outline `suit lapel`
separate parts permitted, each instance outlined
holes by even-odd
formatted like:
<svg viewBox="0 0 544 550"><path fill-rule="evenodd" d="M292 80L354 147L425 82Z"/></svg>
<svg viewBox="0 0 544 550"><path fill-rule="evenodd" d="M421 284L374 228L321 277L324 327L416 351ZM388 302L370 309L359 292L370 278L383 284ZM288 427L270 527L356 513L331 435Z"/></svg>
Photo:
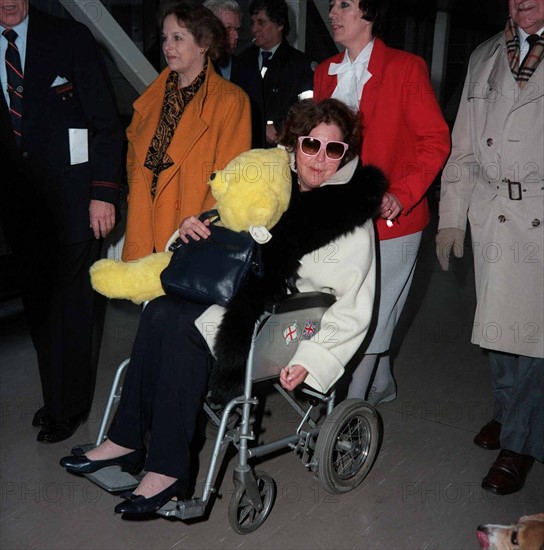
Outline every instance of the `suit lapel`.
<svg viewBox="0 0 544 550"><path fill-rule="evenodd" d="M12 150L16 150L15 140L13 134L11 120L9 110L3 93L0 92L0 143L2 147L3 153ZM8 160L6 156L6 161Z"/></svg>
<svg viewBox="0 0 544 550"><path fill-rule="evenodd" d="M272 91L277 87L278 81L280 81L280 74L285 66L285 62L284 59L286 55L287 42L282 41L271 60L269 62L268 68L262 80L264 99L265 97L265 104L270 105Z"/></svg>
<svg viewBox="0 0 544 550"><path fill-rule="evenodd" d="M179 125L184 127L184 130L176 129L166 153L171 157L173 164L163 172L163 177L159 179L159 186L157 190L157 197L167 185L172 177L177 173L189 153L209 126L201 119L200 115L205 91L201 89L191 101L182 116Z"/></svg>
<svg viewBox="0 0 544 550"><path fill-rule="evenodd" d="M382 82L383 69L383 65L385 61L385 52L386 46L379 38L375 38L374 44L368 69L372 76L368 82L364 86L360 104L360 109L363 119L363 128L367 127L370 123L374 114ZM364 137L364 128L363 135Z"/></svg>
<svg viewBox="0 0 544 550"><path fill-rule="evenodd" d="M214 80L219 79L212 67L211 63L209 63L205 82L200 89L187 106L179 122L179 126L184 126L175 131L170 144L167 150L167 153L173 161L173 165L166 169L159 180L159 185L157 189L157 198L168 185L173 176L177 173L189 153L207 129L208 125L201 117L204 102L208 92L208 87L211 86L217 91L220 84Z"/></svg>
<svg viewBox="0 0 544 550"><path fill-rule="evenodd" d="M263 79L263 83L268 86L275 80L284 63L283 59L286 54L287 43L284 41L282 41L279 46L271 60L269 62L268 69Z"/></svg>
<svg viewBox="0 0 544 550"><path fill-rule="evenodd" d="M334 92L336 88L338 80L336 75L331 75L328 73L331 64L336 64L341 63L345 54L341 52L333 57L328 64L326 78L324 78L322 83L323 89L321 92L321 99L330 98Z"/></svg>
<svg viewBox="0 0 544 550"><path fill-rule="evenodd" d="M513 101L519 97L519 88L515 79L511 71L506 53L506 46L499 40L494 48L488 62L490 68L490 72L487 80L488 86L488 95L496 101L500 96L504 96Z"/></svg>
<svg viewBox="0 0 544 550"><path fill-rule="evenodd" d="M55 78L50 75L56 70L51 65L51 59L54 57L49 54L55 41L55 36L48 32L44 26L40 14L35 11L31 11L29 15L29 22L27 38L27 45L24 71L25 83L25 87L23 107L23 112L28 114L28 102L35 97L40 96L47 92Z"/></svg>
<svg viewBox="0 0 544 550"><path fill-rule="evenodd" d="M9 110L3 93L1 93L0 96L0 115L3 121L4 120L9 121L10 119Z"/></svg>
<svg viewBox="0 0 544 550"><path fill-rule="evenodd" d="M544 63L541 62L523 89L519 87L511 71L505 50L505 46L501 39L499 39L487 62L490 68L490 72L487 80L488 86L487 94L494 100L502 96L509 98L513 103L513 108L516 109L528 102L536 100L544 95Z"/></svg>
<svg viewBox="0 0 544 550"><path fill-rule="evenodd" d="M539 64L535 71L525 85L523 89L520 89L520 103L524 104L528 102L534 101L540 98L544 95L544 58Z"/></svg>

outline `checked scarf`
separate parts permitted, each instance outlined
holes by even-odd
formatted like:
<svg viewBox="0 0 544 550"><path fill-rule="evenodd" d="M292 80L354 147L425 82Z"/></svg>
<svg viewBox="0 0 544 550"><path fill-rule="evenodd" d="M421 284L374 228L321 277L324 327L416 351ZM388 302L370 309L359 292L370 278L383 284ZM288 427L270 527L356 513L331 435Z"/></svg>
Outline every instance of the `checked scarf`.
<svg viewBox="0 0 544 550"><path fill-rule="evenodd" d="M505 38L507 49L507 54L511 71L514 77L517 81L520 88L523 88L534 72L544 57L544 36L541 35L536 43L530 50L529 54L526 58L524 63L520 68L520 43L515 24L511 18L509 18L506 25L505 32Z"/></svg>

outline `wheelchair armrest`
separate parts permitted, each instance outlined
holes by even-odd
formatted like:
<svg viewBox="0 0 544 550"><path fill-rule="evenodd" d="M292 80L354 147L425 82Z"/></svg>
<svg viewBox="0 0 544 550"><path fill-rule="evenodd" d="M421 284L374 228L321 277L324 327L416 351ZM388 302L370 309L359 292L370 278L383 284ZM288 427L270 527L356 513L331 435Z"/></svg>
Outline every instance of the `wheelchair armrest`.
<svg viewBox="0 0 544 550"><path fill-rule="evenodd" d="M337 299L331 294L315 291L317 292L305 292L292 294L274 303L267 304L266 311L272 314L276 314L292 312L298 310L307 309L317 307L322 307L329 308Z"/></svg>

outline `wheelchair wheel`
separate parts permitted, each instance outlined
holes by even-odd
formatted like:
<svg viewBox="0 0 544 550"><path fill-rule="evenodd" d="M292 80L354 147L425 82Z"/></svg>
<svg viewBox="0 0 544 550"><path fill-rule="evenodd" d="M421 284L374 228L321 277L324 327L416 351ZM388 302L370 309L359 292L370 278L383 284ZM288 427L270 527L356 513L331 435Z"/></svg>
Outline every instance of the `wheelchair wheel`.
<svg viewBox="0 0 544 550"><path fill-rule="evenodd" d="M240 483L236 483L236 487L229 504L228 515L230 525L238 534L247 534L253 532L262 525L272 510L276 493L276 488L274 480L267 474L261 471L255 471L255 477L263 505L262 509L259 511L253 506L248 497L246 491L246 487Z"/></svg>
<svg viewBox="0 0 544 550"><path fill-rule="evenodd" d="M368 473L374 461L377 452L379 441L379 426L377 413L373 408L361 399L348 399L338 405L326 419L319 433L316 446L316 455L318 462L318 469L317 476L324 489L331 493L342 493L349 492L360 484Z"/></svg>

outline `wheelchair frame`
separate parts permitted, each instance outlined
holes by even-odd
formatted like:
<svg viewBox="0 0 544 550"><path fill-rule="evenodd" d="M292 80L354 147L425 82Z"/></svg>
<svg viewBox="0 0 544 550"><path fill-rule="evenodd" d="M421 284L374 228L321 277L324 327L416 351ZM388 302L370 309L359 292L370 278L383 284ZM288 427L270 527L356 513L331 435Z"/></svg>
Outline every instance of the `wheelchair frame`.
<svg viewBox="0 0 544 550"><path fill-rule="evenodd" d="M278 377L280 368L287 364L286 354L294 356L294 348L283 352L284 357L278 358L273 336L266 335L264 328L281 328L294 320L304 327L305 319L318 319L317 330L323 313L334 301L334 296L325 293L313 292L292 295L278 303L272 305L255 324L245 373L244 394L230 401L223 410L220 418L206 402L203 409L218 429L201 496L181 501L170 501L157 512L162 516L185 520L204 516L212 496L216 491L214 486L222 452L232 444L238 449L238 457L233 474L235 489L229 504L229 522L237 533L246 534L255 530L265 521L272 509L276 492L274 480L265 472L253 470L248 460L266 455L287 447L299 455L305 467L315 473L325 490L332 493L348 492L360 484L371 468L377 453L380 437L378 416L374 408L361 399L348 399L335 407L335 390L326 395L306 387L301 390L309 396L307 409L302 408L277 381L274 386L301 418L295 433L268 443L250 447L249 442L256 439L253 429L252 407L258 404L258 399L252 396L254 382ZM138 481L129 474L121 472L113 466L85 476L108 491L121 491L136 486ZM95 443L97 447L105 438L106 428L114 405L120 399L121 377L130 360L126 358L117 369ZM326 416L323 425L318 425L311 417L312 410L326 404ZM241 412L239 424L233 428L228 428L230 415L235 409ZM110 483L114 476L118 482Z"/></svg>

